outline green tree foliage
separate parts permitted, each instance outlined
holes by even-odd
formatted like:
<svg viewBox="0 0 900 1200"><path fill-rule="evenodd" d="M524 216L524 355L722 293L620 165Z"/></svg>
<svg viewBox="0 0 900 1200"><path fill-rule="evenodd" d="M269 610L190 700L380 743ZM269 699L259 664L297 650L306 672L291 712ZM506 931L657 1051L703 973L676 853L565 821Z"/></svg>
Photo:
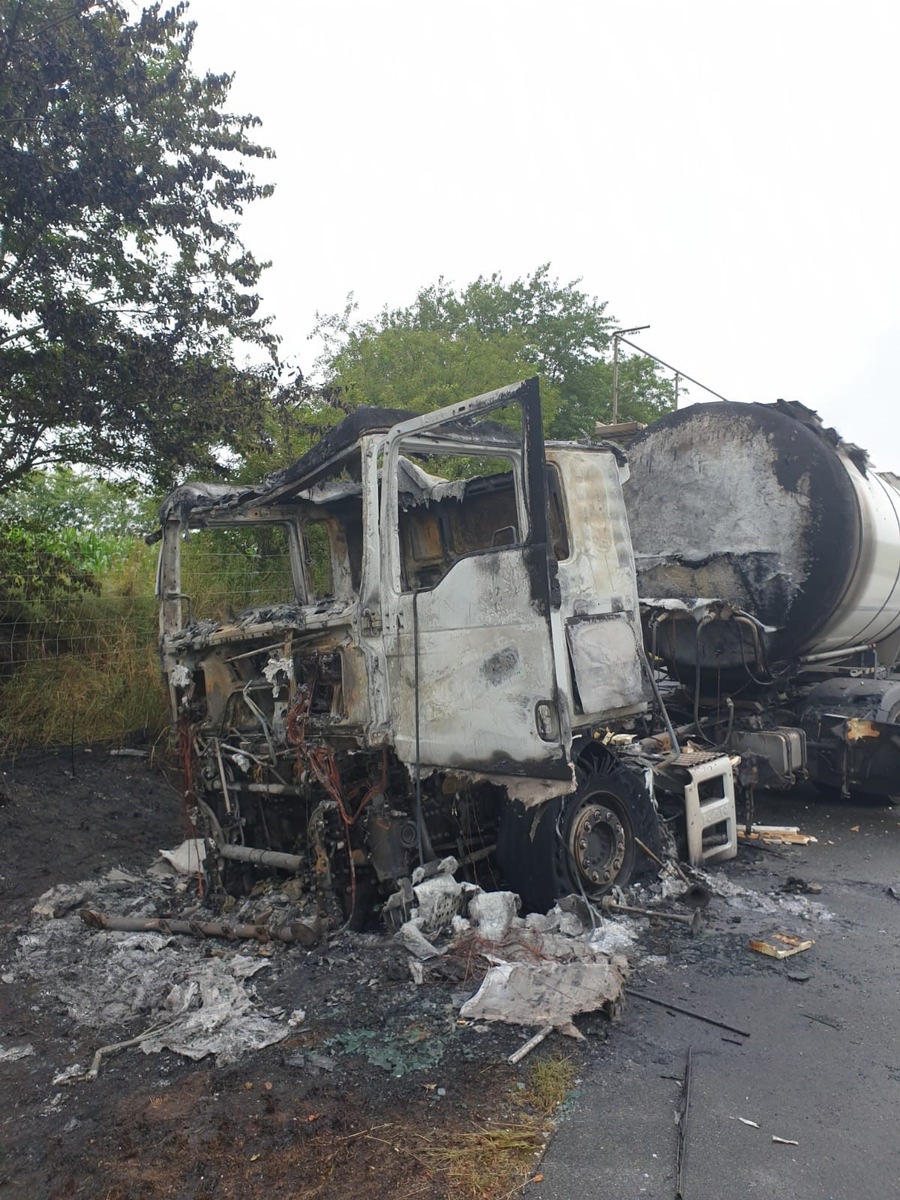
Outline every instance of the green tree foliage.
<svg viewBox="0 0 900 1200"><path fill-rule="evenodd" d="M325 351L319 362L332 408L351 408L362 403L427 411L538 373L541 377L546 429L550 436L564 439L592 434L596 422L610 419L612 394L612 367L609 361L610 334L615 325L602 302L582 291L576 282L564 284L553 278L546 263L528 276L506 283L498 272L458 290L443 280L421 290L408 308L385 309L373 320L356 320L352 301L342 313L320 319L316 333L324 339ZM672 408L673 386L646 357L628 357L619 364L619 420L651 420Z"/></svg>
<svg viewBox="0 0 900 1200"><path fill-rule="evenodd" d="M228 114L229 75L194 76L188 66L194 26L184 21L185 3L164 11L155 3L140 14L112 0L0 0L0 492L43 465L65 463L124 470L165 485L183 469L215 471L214 445L228 443L267 391L265 374L233 368L234 339L274 349L274 341L257 315L256 287L262 267L242 246L235 221L246 204L271 192L255 182L247 161L272 156L249 136L257 118Z"/></svg>
<svg viewBox="0 0 900 1200"><path fill-rule="evenodd" d="M158 520L159 499L128 483L114 484L68 467L58 467L32 473L7 495L0 495L0 521L13 525L55 532L91 533L104 537L142 536L154 528Z"/></svg>

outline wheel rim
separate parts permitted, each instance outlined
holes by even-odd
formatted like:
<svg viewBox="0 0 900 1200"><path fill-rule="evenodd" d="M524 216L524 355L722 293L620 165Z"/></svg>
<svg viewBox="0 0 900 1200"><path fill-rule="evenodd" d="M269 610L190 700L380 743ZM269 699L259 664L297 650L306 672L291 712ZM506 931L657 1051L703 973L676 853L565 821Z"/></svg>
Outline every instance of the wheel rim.
<svg viewBox="0 0 900 1200"><path fill-rule="evenodd" d="M584 886L589 889L606 889L613 883L621 870L626 857L627 839L625 827L619 815L601 801L589 801L581 808L571 826L569 848L574 865Z"/></svg>

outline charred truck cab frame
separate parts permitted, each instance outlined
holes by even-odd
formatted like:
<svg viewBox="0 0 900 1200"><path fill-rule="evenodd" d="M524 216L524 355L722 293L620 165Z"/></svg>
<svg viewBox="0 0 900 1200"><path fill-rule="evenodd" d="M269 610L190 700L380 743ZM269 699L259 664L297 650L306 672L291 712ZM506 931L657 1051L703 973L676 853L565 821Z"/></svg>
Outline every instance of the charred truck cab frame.
<svg viewBox="0 0 900 1200"><path fill-rule="evenodd" d="M543 444L538 381L529 380L423 416L361 407L296 463L253 488L187 484L173 492L163 506L159 584L163 664L192 792L231 871L288 868L358 917L402 890L414 869L449 855L490 881L492 861L530 908L545 908L565 892L599 895L643 865L635 840L661 849L651 756L634 734L648 734L649 680L643 656L634 566L621 486L628 468L618 446ZM235 579L233 593L211 598L202 571L204 539L229 559L216 578Z"/></svg>

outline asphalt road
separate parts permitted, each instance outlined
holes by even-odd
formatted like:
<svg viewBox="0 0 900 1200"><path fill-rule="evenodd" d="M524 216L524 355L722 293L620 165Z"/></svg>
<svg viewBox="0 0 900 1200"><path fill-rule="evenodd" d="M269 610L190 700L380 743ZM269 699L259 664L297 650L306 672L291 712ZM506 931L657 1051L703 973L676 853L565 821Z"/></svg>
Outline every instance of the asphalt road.
<svg viewBox="0 0 900 1200"><path fill-rule="evenodd" d="M742 849L738 861L716 869L730 884L775 897L791 877L822 884L822 894L799 896L799 914L783 908L773 915L752 907L755 897L714 898L696 939L674 926L650 935L644 947L659 956L640 965L629 985L749 1032L745 1038L633 998L607 1040L592 1051L589 1065L541 1167L543 1179L527 1188L529 1200L672 1200L676 1195L677 1116L687 1053L691 1049L691 1096L686 1127L681 1193L684 1200L782 1200L872 1200L900 1196L900 903L886 888L900 889L900 809L825 802L810 787L788 796L760 796L757 821L799 825L819 843L770 852ZM815 939L813 948L780 962L749 950L750 938L777 930ZM779 1145L773 1136L797 1142Z"/></svg>

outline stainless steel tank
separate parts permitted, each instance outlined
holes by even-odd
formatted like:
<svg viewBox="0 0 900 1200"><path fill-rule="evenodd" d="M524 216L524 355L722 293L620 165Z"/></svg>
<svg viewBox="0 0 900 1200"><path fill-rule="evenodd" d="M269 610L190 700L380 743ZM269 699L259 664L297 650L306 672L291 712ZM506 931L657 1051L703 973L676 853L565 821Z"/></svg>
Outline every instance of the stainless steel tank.
<svg viewBox="0 0 900 1200"><path fill-rule="evenodd" d="M699 404L666 416L638 435L628 448L632 474L625 491L641 597L671 599L717 598L741 608L774 630L769 639L770 661L876 643L883 660L893 661L900 632L900 493L892 480L871 470L864 452L844 442L805 406L779 401L773 405L724 403ZM721 645L716 650L723 668L739 666L734 655L745 648Z"/></svg>

